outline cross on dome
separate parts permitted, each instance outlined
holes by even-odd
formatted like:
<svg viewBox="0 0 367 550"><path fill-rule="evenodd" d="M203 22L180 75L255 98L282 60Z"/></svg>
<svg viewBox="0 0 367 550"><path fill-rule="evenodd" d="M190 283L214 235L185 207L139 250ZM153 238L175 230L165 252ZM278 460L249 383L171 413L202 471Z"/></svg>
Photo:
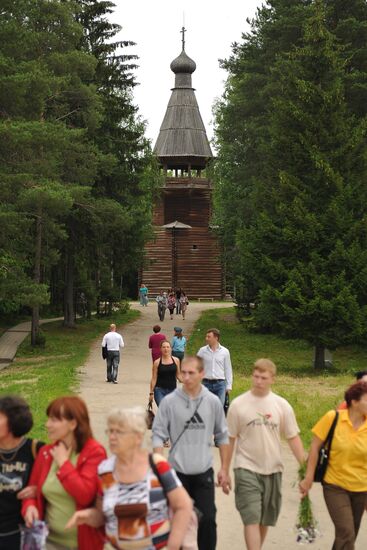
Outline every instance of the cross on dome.
<svg viewBox="0 0 367 550"><path fill-rule="evenodd" d="M185 48L185 34L186 30L184 26L183 26L180 32L182 35L182 49L184 52Z"/></svg>

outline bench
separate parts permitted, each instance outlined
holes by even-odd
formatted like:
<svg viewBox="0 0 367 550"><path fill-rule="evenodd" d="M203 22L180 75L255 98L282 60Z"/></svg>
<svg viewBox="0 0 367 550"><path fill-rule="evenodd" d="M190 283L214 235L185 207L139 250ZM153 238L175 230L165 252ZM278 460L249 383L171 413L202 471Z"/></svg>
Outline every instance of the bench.
<svg viewBox="0 0 367 550"><path fill-rule="evenodd" d="M214 302L214 298L212 297L199 297L198 300L200 302L204 300L209 301L210 301Z"/></svg>

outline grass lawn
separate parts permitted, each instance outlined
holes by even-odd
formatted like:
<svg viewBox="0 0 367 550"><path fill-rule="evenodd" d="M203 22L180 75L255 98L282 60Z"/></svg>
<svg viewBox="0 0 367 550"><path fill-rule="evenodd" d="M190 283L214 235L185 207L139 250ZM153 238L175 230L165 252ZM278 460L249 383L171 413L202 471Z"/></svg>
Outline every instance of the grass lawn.
<svg viewBox="0 0 367 550"><path fill-rule="evenodd" d="M119 326L135 319L141 314L137 311L131 310L124 314L114 313L113 318L94 318L90 320L78 320L76 329L68 329L63 327L61 322L55 322L43 325L42 329L46 337L46 348L31 348L29 336L19 348L15 360L10 367L0 371L0 391L2 395L10 393L22 395L29 403L34 417L34 427L31 433L34 437L45 439L44 423L46 418L45 411L48 404L51 400L58 396L72 393L77 390L77 381L78 367L82 366L88 355L92 341L99 336L107 332L109 323L114 322Z"/></svg>
<svg viewBox="0 0 367 550"><path fill-rule="evenodd" d="M344 391L354 380L354 373L359 370L367 369L367 349L359 346L339 348L333 355L333 368L320 372L313 370L313 348L307 342L300 340L290 340L273 335L255 333L248 330L245 323L240 323L236 318L234 309L223 308L204 312L196 324L188 345L187 353L194 353L204 344L206 330L211 327L219 328L221 332L221 342L230 350L234 373L234 385L231 394L232 399L239 394L249 389L252 367L255 360L261 357L270 357L277 364L278 374L273 390L288 400L294 408L301 431L301 435L306 445L310 442L311 436L310 429L319 417L342 401Z"/></svg>

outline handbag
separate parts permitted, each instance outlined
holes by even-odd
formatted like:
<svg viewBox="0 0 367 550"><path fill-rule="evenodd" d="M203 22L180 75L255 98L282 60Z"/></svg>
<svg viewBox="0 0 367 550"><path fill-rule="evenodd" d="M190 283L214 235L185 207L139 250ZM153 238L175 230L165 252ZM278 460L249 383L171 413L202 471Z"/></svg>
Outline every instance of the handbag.
<svg viewBox="0 0 367 550"><path fill-rule="evenodd" d="M102 357L103 359L107 359L107 345L106 345L102 347Z"/></svg>
<svg viewBox="0 0 367 550"><path fill-rule="evenodd" d="M229 393L227 392L226 391L225 398L224 407L225 416L227 416L228 408L229 410L230 400Z"/></svg>
<svg viewBox="0 0 367 550"><path fill-rule="evenodd" d="M318 459L315 470L314 479L315 482L322 482L324 478L327 469L332 441L338 419L339 413L337 410L335 416L327 436L320 449Z"/></svg>
<svg viewBox="0 0 367 550"><path fill-rule="evenodd" d="M154 412L153 411L153 405L152 401L149 401L148 404L146 412L146 419L147 427L149 430L152 429L153 424L155 416Z"/></svg>
<svg viewBox="0 0 367 550"><path fill-rule="evenodd" d="M37 520L33 522L33 526L29 528L24 525L20 526L21 534L21 543L20 548L23 550L41 550L45 548L46 539L49 533L48 527L44 521Z"/></svg>

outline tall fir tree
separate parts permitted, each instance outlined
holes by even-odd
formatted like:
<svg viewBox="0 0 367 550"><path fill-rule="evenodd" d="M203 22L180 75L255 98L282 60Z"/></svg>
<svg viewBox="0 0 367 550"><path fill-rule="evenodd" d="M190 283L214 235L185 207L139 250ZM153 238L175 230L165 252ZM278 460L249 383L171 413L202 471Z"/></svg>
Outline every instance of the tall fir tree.
<svg viewBox="0 0 367 550"><path fill-rule="evenodd" d="M367 114L367 4L366 0L350 0L346 2L342 0L325 0L326 18L326 23L328 28L336 37L340 46L342 46L341 55L345 62L345 71L344 75L346 100L351 111L354 114L359 118L364 118Z"/></svg>
<svg viewBox="0 0 367 550"><path fill-rule="evenodd" d="M366 297L367 279L367 235L364 221L367 213L367 191L364 183L367 177L366 152L366 122L353 115L345 98L345 61L335 36L327 30L325 6L323 0L315 0L304 28L303 43L288 54L280 55L272 72L274 81L272 102L269 120L270 139L264 162L263 176L252 192L251 205L256 215L249 226L241 230L239 240L244 272L247 266L257 265L256 281L259 289L259 305L256 315L257 323L263 327L306 339L314 344L316 349L315 367L324 367L324 347L334 348L342 343L349 343L367 335Z"/></svg>
<svg viewBox="0 0 367 550"><path fill-rule="evenodd" d="M33 272L33 288L41 288L32 303L23 299L23 304L32 305L32 344L36 343L39 326L39 306L46 301L45 289L48 285L47 270L58 261L60 240L65 239L64 218L76 203L82 202L96 173L96 149L88 139L86 128L97 125L99 116L99 102L94 86L84 82L92 79L96 64L93 56L77 49L81 36L81 28L75 21L71 3L43 0L6 0L1 9L0 22L1 63L4 69L0 80L1 115L0 124L0 153L1 193L5 200L5 209L14 212L22 220L16 238L18 243L23 239L23 247L18 258L23 258L23 263L18 263L13 275L24 265L27 278Z"/></svg>
<svg viewBox="0 0 367 550"><path fill-rule="evenodd" d="M250 202L251 191L263 174L263 159L269 143L269 132L268 117L272 94L272 68L278 55L291 50L300 40L302 33L302 27L310 0L271 0L258 9L255 18L247 21L251 26L250 31L243 34L241 43L235 43L231 57L220 64L229 74L226 84L224 95L215 108L216 121L215 128L218 154L214 172L215 188L215 217L223 243L227 275L236 285L238 301L245 302L252 301L258 290L255 277L246 277L246 284L242 275L244 270L237 242L238 231L245 225L251 223L254 212ZM255 276L256 269L255 265L251 269Z"/></svg>
<svg viewBox="0 0 367 550"><path fill-rule="evenodd" d="M98 130L88 134L100 151L98 173L92 189L93 201L90 209L81 214L77 209L73 210L68 222L69 238L63 250L63 260L65 271L65 295L64 310L65 324L72 327L74 320L75 286L90 298L97 297L110 301L118 299L126 288L122 281L136 272L141 261L141 251L150 229L152 193L157 183L157 175L151 156L149 144L144 137L145 128L133 103L132 91L136 83L134 75L136 56L124 52L134 42L115 39L117 34L121 34L121 27L111 22L109 18L113 15L114 3L102 0L78 0L77 20L83 28L83 35L78 47L94 56L97 64L93 80L102 106L102 116ZM82 252L74 247L76 240L85 243ZM152 176L147 179L146 172Z"/></svg>

